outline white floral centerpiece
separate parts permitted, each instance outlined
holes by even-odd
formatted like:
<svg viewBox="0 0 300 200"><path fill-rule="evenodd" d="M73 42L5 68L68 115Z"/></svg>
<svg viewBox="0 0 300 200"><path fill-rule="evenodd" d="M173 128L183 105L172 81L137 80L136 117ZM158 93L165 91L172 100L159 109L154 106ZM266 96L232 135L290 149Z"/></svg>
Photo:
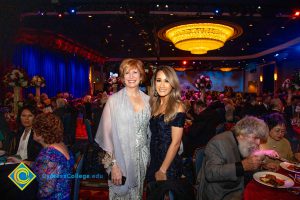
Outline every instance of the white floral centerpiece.
<svg viewBox="0 0 300 200"><path fill-rule="evenodd" d="M40 89L41 87L45 87L46 85L46 83L44 77L43 77L39 75L36 75L32 77L30 84L31 86L35 87L36 91L36 96L39 97L40 97Z"/></svg>
<svg viewBox="0 0 300 200"><path fill-rule="evenodd" d="M10 69L5 75L3 79L3 83L9 87L13 87L14 93L14 113L17 114L18 108L18 102L21 101L22 101L22 92L21 88L24 88L28 86L28 76L26 72L22 69L18 68L19 69L13 68L15 69Z"/></svg>
<svg viewBox="0 0 300 200"><path fill-rule="evenodd" d="M46 83L44 77L43 77L39 75L34 75L36 76L33 76L31 80L30 85L36 87L45 87L46 85Z"/></svg>

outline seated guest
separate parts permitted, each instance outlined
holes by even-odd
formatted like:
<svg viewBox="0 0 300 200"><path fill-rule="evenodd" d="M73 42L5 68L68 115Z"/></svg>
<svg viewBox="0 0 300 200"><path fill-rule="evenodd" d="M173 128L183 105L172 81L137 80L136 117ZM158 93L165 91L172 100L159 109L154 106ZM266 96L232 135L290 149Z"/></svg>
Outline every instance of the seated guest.
<svg viewBox="0 0 300 200"><path fill-rule="evenodd" d="M198 186L197 197L198 200L206 200L237 199L242 199L242 195L244 187L244 173L258 169L262 165L263 155L256 155L252 154L258 149L261 139L267 138L269 130L264 121L254 117L248 116L240 120L231 131L227 131L215 136L209 141L205 149L203 163L197 179ZM268 151L268 156L275 157L279 155L273 151Z"/></svg>
<svg viewBox="0 0 300 200"><path fill-rule="evenodd" d="M34 136L34 140L41 144L43 148L38 156L35 161L36 162L30 163L25 161L25 163L30 165L37 178L39 186L38 193L38 199L66 199L70 199L71 187L71 179L60 177L51 177L51 175L62 176L72 174L73 164L74 166L74 160L73 155L69 152L67 148L62 141L63 141L63 127L62 123L58 117L53 114L49 113L43 113L36 116L33 124Z"/></svg>
<svg viewBox="0 0 300 200"><path fill-rule="evenodd" d="M210 139L216 134L216 129L217 125L221 122L217 112L213 109L207 108L205 103L201 101L198 101L194 103L193 107L195 115L194 114L194 119L191 126L190 126L188 134L183 136L183 142L185 150L184 155L189 157L190 155L191 157L193 153L196 148L205 146Z"/></svg>
<svg viewBox="0 0 300 200"><path fill-rule="evenodd" d="M272 113L274 114L266 115L264 119L268 126L270 131L266 143L260 144L260 149L273 149L277 151L280 157L289 160L295 160L300 161L300 153L297 153L293 154L291 146L289 141L284 137L286 132L285 120L283 115L279 113ZM271 170L276 171L279 169L279 163L282 161L267 158L265 162L264 168Z"/></svg>
<svg viewBox="0 0 300 200"><path fill-rule="evenodd" d="M8 161L13 162L20 162L21 160L25 160L34 161L37 156L42 148L42 146L33 139L32 125L36 114L36 111L34 107L30 106L23 106L19 112L18 120L19 120L21 124L21 128L19 130L16 135L16 144L15 149L13 154L17 154L14 156L8 157Z"/></svg>

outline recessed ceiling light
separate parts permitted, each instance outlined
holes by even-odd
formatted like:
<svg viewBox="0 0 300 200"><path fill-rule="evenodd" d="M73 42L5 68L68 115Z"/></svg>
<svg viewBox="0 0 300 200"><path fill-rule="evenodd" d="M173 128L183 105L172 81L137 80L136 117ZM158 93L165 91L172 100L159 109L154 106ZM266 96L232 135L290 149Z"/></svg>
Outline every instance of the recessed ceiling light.
<svg viewBox="0 0 300 200"><path fill-rule="evenodd" d="M253 25L254 24L249 24L249 27L252 27Z"/></svg>
<svg viewBox="0 0 300 200"><path fill-rule="evenodd" d="M250 46L250 43L248 42L245 44L248 46Z"/></svg>
<svg viewBox="0 0 300 200"><path fill-rule="evenodd" d="M131 52L131 49L128 49L128 52Z"/></svg>
<svg viewBox="0 0 300 200"><path fill-rule="evenodd" d="M246 49L242 48L240 49L243 51Z"/></svg>
<svg viewBox="0 0 300 200"><path fill-rule="evenodd" d="M284 25L283 27L282 25L281 29L285 29Z"/></svg>
<svg viewBox="0 0 300 200"><path fill-rule="evenodd" d="M131 19L133 19L133 16L128 17Z"/></svg>
<svg viewBox="0 0 300 200"><path fill-rule="evenodd" d="M213 19L215 17L211 16L210 15L210 19Z"/></svg>
<svg viewBox="0 0 300 200"><path fill-rule="evenodd" d="M109 26L108 24L107 28L111 28L110 24Z"/></svg>
<svg viewBox="0 0 300 200"><path fill-rule="evenodd" d="M269 33L265 34L268 36L271 34Z"/></svg>
<svg viewBox="0 0 300 200"><path fill-rule="evenodd" d="M121 39L121 42L124 42L124 39Z"/></svg>
<svg viewBox="0 0 300 200"><path fill-rule="evenodd" d="M165 5L165 8L168 8L168 5Z"/></svg>
<svg viewBox="0 0 300 200"><path fill-rule="evenodd" d="M88 18L92 18L92 15L88 15Z"/></svg>
<svg viewBox="0 0 300 200"><path fill-rule="evenodd" d="M157 8L161 6L159 5L158 3L156 6Z"/></svg>
<svg viewBox="0 0 300 200"><path fill-rule="evenodd" d="M170 16L173 16L175 14L171 13L170 12Z"/></svg>
<svg viewBox="0 0 300 200"><path fill-rule="evenodd" d="M263 40L260 38L257 40L260 42Z"/></svg>
<svg viewBox="0 0 300 200"><path fill-rule="evenodd" d="M261 9L261 6L258 6L257 9Z"/></svg>
<svg viewBox="0 0 300 200"><path fill-rule="evenodd" d="M175 51L174 47L172 50L173 51Z"/></svg>

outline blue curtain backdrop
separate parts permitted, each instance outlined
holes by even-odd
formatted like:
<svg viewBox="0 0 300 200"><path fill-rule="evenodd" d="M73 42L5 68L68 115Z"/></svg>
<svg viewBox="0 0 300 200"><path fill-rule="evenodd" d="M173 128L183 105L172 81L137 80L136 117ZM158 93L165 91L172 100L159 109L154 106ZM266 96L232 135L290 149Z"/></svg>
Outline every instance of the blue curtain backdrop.
<svg viewBox="0 0 300 200"><path fill-rule="evenodd" d="M54 52L37 47L28 45L21 45L16 47L13 60L15 66L20 66L26 70L31 79L34 75L40 75L44 77L46 81L46 87L41 88L41 93L45 92L50 97L56 96L57 92L67 92L71 93L75 97L81 97L87 94L89 90L89 62L83 60L77 57L65 54ZM35 88L30 88L25 90L25 93L32 92L35 94Z"/></svg>

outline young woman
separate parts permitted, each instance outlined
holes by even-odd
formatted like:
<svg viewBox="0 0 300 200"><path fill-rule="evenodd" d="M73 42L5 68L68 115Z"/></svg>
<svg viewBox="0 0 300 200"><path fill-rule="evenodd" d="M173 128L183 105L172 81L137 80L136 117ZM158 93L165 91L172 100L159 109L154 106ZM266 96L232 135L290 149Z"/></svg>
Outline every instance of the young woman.
<svg viewBox="0 0 300 200"><path fill-rule="evenodd" d="M151 114L150 127L152 135L151 134L150 151L151 159L147 174L148 182L155 181L180 178L182 174L181 160L178 153L181 143L182 134L185 121L185 112L183 104L181 101L179 80L173 68L169 67L163 67L158 69L154 75L152 85L152 89L150 97Z"/></svg>

